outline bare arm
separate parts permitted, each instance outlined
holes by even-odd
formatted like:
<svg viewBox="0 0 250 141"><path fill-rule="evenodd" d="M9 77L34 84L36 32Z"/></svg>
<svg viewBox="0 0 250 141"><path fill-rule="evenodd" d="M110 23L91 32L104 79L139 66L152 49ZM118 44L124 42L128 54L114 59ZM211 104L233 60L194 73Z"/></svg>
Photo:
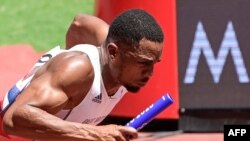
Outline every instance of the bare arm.
<svg viewBox="0 0 250 141"><path fill-rule="evenodd" d="M38 71L30 85L26 88L4 115L3 122L3 127L6 133L37 140L66 141L78 140L95 141L100 140L107 141L116 138L121 141L125 141L125 140L122 134L127 134L135 137L137 136L136 131L129 128L114 125L100 126L95 126L65 121L52 115L62 109L75 107L79 103L71 100L75 98L73 97L83 98L91 86L93 79L93 70L87 57L81 53L72 53L70 54L62 54L54 58Z"/></svg>
<svg viewBox="0 0 250 141"><path fill-rule="evenodd" d="M124 137L126 135L130 135L134 138L138 137L137 136L135 129L114 125L99 126L95 126L84 124L70 122L64 121L49 114L38 108L32 107L25 107L27 108L22 107L19 112L23 115L21 116L16 115L13 119L15 123L15 135L24 137L37 140L46 141L84 141L113 141L115 138L118 141L127 141ZM22 114L26 114L26 116L24 115Z"/></svg>
<svg viewBox="0 0 250 141"><path fill-rule="evenodd" d="M66 49L68 49L78 44L91 44L97 46L99 46L104 43L105 40L108 33L108 30L109 26L107 23L100 19L96 17L89 15L84 14L80 14L76 16L75 17L70 26L66 34Z"/></svg>

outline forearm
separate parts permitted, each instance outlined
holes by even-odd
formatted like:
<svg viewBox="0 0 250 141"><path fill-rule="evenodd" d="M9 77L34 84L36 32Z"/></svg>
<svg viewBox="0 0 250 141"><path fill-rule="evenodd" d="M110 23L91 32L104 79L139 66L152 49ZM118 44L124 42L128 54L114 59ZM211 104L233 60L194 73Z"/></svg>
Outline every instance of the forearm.
<svg viewBox="0 0 250 141"><path fill-rule="evenodd" d="M16 109L11 119L11 123L8 124L8 126L4 126L5 131L10 134L23 137L37 140L56 141L58 140L63 141L70 141L75 140L75 141L79 140L84 141L84 140L89 141L93 141L98 140L98 136L95 134L98 134L94 131L93 126L70 122L65 121L37 108L28 106L27 106L20 108Z"/></svg>

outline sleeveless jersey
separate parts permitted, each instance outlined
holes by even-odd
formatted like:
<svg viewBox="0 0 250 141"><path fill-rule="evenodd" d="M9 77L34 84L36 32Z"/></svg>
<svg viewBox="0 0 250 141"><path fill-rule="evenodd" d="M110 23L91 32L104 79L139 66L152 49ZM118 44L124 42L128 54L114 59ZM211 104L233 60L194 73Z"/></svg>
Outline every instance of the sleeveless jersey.
<svg viewBox="0 0 250 141"><path fill-rule="evenodd" d="M70 110L62 110L57 113L56 116L62 119L69 121L95 125L101 122L112 110L116 104L117 104L127 91L123 86L119 88L117 92L111 97L107 94L102 78L101 74L100 61L98 49L94 46L86 44L80 44L82 45L77 45L72 48L68 50L63 50L58 46L48 52L41 57L33 67L29 73L22 79L19 80L5 95L2 107L2 113L14 102L16 97L28 86L34 75L37 70L42 66L49 60L59 54L63 52L74 51L79 51L83 52L88 55L94 70L94 80L92 85L89 91L86 96L79 105Z"/></svg>

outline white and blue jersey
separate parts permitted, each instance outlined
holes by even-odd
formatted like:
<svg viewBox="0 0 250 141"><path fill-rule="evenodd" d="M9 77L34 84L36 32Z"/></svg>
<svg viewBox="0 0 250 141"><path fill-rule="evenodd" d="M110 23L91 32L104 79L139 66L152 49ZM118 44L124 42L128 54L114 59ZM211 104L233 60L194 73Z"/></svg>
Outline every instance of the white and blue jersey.
<svg viewBox="0 0 250 141"><path fill-rule="evenodd" d="M84 99L83 99L81 103L72 109L68 110L62 110L57 113L56 116L62 119L69 121L95 125L101 122L112 110L116 104L117 104L127 91L122 85L114 95L110 97L107 93L102 79L101 72L99 54L97 47L92 45L84 44L79 44L68 50L62 50L59 46L54 48L42 56L33 67L29 73L22 79L19 80L6 94L4 98L2 108L3 113L15 100L18 95L28 86L34 75L37 70L42 66L49 60L55 56L63 52L74 51L79 51L83 52L87 54L92 64L95 73L94 78L93 84L92 84L91 88Z"/></svg>
<svg viewBox="0 0 250 141"><path fill-rule="evenodd" d="M37 70L42 66L49 60L60 53L61 51L60 47L58 46L56 46L56 47L46 53L37 61L28 74L18 81L17 82L5 95L3 100L2 105L1 113L5 111L15 100L17 96L21 93L26 86L28 86L34 75Z"/></svg>

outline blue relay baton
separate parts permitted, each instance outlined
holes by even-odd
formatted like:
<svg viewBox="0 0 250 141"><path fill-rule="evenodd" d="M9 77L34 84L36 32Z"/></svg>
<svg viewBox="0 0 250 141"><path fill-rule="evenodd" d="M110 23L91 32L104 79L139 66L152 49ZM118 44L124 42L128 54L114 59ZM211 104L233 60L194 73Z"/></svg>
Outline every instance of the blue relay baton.
<svg viewBox="0 0 250 141"><path fill-rule="evenodd" d="M132 127L138 130L140 130L141 129L151 121L160 113L165 109L170 106L173 102L173 100L170 96L169 94L165 94L158 100L154 103L148 107L138 115L125 125L131 127Z"/></svg>

